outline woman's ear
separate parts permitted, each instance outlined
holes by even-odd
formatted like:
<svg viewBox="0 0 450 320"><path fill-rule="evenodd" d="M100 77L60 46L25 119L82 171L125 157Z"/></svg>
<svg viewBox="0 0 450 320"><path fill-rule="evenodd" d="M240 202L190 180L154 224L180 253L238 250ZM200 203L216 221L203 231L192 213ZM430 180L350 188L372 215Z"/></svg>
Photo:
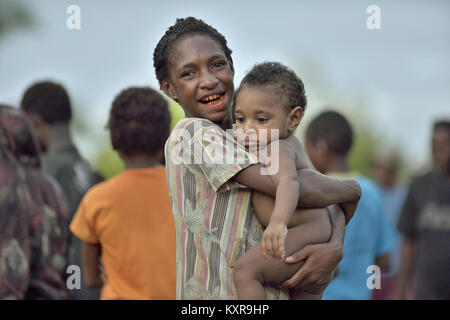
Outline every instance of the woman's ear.
<svg viewBox="0 0 450 320"><path fill-rule="evenodd" d="M233 74L233 77L235 73L233 61L231 57L232 56L228 57L230 67Z"/></svg>
<svg viewBox="0 0 450 320"><path fill-rule="evenodd" d="M173 86L170 81L165 79L160 81L160 89L168 96L172 99L176 101L178 101L177 98L176 91L175 91Z"/></svg>
<svg viewBox="0 0 450 320"><path fill-rule="evenodd" d="M303 108L299 106L297 106L289 112L288 117L288 129L290 132L294 132L298 126L300 122L303 117L304 111L303 113Z"/></svg>

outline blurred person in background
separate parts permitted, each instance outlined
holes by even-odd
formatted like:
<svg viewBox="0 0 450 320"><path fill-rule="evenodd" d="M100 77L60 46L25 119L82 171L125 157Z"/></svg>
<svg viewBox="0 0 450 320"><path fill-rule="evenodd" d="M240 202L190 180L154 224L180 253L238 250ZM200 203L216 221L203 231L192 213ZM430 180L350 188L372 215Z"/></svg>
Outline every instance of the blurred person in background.
<svg viewBox="0 0 450 320"><path fill-rule="evenodd" d="M384 209L393 226L397 225L399 216L407 193L407 188L398 182L398 174L400 163L398 156L394 152L387 150L379 150L373 160L372 167L373 178L377 183L381 190L384 207ZM397 298L396 278L400 263L400 248L401 240L399 240L395 249L391 255L391 268L389 272L381 276L381 288L373 291L373 299L378 300L391 300ZM400 235L396 229L398 239L400 239Z"/></svg>
<svg viewBox="0 0 450 320"><path fill-rule="evenodd" d="M364 300L371 299L372 294L367 284L368 277L371 275L367 273L368 266L378 265L381 272L387 272L390 267L391 253L396 244L396 238L394 228L384 211L381 193L376 184L366 177L350 169L347 157L353 142L353 134L351 126L344 116L334 111L326 111L314 118L307 127L306 136L306 150L315 168L322 173L337 177L354 178L361 185L362 195L353 218L346 227L343 250L343 258L338 266L337 274L326 289L323 296L323 300L345 300L349 299Z"/></svg>
<svg viewBox="0 0 450 320"><path fill-rule="evenodd" d="M108 126L113 147L119 154L125 165L125 170L114 177L91 188L84 197L70 226L71 231L83 241L82 252L86 284L91 287L102 287L101 299L176 299L176 237L165 169L160 162L165 142L169 136L170 118L167 101L154 89L132 87L123 91L115 98L111 108ZM102 279L99 263L100 256L103 260L106 279Z"/></svg>
<svg viewBox="0 0 450 320"><path fill-rule="evenodd" d="M67 264L69 229L68 204L63 192L55 180L41 169L38 147L29 120L20 110L4 105L0 105L0 141L1 149L0 186L1 190L0 195L1 218L0 223L0 257L0 299L66 299L69 293L65 281Z"/></svg>
<svg viewBox="0 0 450 320"><path fill-rule="evenodd" d="M58 181L67 197L70 205L70 217L72 218L85 192L93 185L103 180L98 174L93 171L87 161L82 158L72 140L69 128L72 115L70 99L65 89L57 83L47 81L34 84L26 90L21 102L21 108L30 117L40 146L43 153L42 157L43 167ZM75 237L71 235L69 249L69 264L81 267L81 242ZM71 290L72 299L98 299L100 293L98 289L83 288ZM84 275L82 274L82 284Z"/></svg>
<svg viewBox="0 0 450 320"><path fill-rule="evenodd" d="M398 223L398 230L403 234L403 239L401 251L401 265L399 273L398 298L403 299L415 298L420 299L435 299L450 300L450 120L443 120L435 123L433 128L432 141L433 168L428 172L413 179ZM410 285L416 285L416 297L408 296ZM415 269L417 282L413 284L410 280Z"/></svg>

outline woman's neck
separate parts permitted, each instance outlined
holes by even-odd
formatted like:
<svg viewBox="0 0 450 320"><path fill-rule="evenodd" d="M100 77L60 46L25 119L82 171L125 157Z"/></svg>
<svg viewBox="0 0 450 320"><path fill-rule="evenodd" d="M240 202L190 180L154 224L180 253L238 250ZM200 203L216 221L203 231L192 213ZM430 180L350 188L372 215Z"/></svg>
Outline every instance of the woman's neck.
<svg viewBox="0 0 450 320"><path fill-rule="evenodd" d="M227 115L226 117L219 122L217 123L216 124L222 128L224 130L231 129L232 127L232 121L231 116Z"/></svg>

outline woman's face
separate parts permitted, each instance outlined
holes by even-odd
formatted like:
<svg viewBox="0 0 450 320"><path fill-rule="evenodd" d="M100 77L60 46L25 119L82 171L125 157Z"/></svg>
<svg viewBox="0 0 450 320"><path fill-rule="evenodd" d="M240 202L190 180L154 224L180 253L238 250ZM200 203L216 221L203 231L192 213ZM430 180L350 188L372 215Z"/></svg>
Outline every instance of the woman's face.
<svg viewBox="0 0 450 320"><path fill-rule="evenodd" d="M213 122L219 122L223 120L227 114L232 101L234 90L233 79L234 73L232 62L227 59L220 45L208 36L194 34L196 35L188 35L176 41L169 53L168 60L168 79L162 80L161 85L164 92L173 99L179 102L188 117L195 117L206 118Z"/></svg>

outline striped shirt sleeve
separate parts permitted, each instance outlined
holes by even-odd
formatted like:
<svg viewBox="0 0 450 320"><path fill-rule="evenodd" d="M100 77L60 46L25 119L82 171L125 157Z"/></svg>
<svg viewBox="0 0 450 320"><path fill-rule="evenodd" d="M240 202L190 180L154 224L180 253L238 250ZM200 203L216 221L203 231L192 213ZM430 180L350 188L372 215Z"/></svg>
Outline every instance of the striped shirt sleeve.
<svg viewBox="0 0 450 320"><path fill-rule="evenodd" d="M231 179L238 173L251 165L258 163L257 159L255 155L246 151L244 147L239 144L234 137L232 130L226 131L208 120L201 119L197 119L189 122L185 128L190 134L191 138L185 147L189 148L192 153L193 165L204 174L206 178L216 192L221 192L237 188L245 188L247 187Z"/></svg>

